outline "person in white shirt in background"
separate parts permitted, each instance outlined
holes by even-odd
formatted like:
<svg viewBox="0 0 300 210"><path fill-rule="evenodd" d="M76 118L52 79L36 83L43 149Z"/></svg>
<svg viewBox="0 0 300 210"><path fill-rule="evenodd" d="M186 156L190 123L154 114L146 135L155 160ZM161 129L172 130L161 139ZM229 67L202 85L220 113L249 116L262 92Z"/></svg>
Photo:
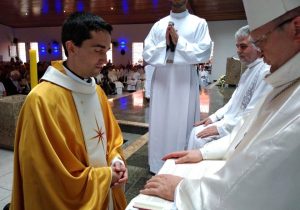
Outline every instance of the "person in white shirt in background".
<svg viewBox="0 0 300 210"><path fill-rule="evenodd" d="M102 80L104 76L101 72L100 70L100 72L95 78L96 82L98 85L102 84Z"/></svg>
<svg viewBox="0 0 300 210"><path fill-rule="evenodd" d="M300 167L299 163L300 145L299 137L300 133L300 16L300 0L275 0L271 2L267 0L243 0L248 22L251 29L251 36L255 45L260 48L265 62L271 65L271 74L265 79L274 89L264 98L262 102L247 119L234 139L227 153L227 161L223 168L214 174L205 176L200 179L193 180L171 175L156 175L148 181L141 193L149 195L154 195L168 200L175 201L176 208L181 210L196 209L211 209L215 210L222 209L234 210L239 209L247 210L258 209L268 210L299 209L300 181ZM177 160L176 162L200 162L200 155L199 150L190 150L180 155L181 161Z"/></svg>
<svg viewBox="0 0 300 210"><path fill-rule="evenodd" d="M126 81L126 77L124 69L124 67L125 66L121 65L119 67L118 75L118 79L120 82L125 83Z"/></svg>
<svg viewBox="0 0 300 210"><path fill-rule="evenodd" d="M145 72L144 67L142 65L138 65L136 66L138 70L137 71L140 75L139 80L137 82L136 86L136 90L143 90L144 88Z"/></svg>
<svg viewBox="0 0 300 210"><path fill-rule="evenodd" d="M108 78L113 82L118 80L117 73L114 67L110 67L112 68L109 68L108 73Z"/></svg>
<svg viewBox="0 0 300 210"><path fill-rule="evenodd" d="M199 64L198 66L198 70L200 85L201 88L205 88L206 86L210 84L209 73L206 69L204 65L205 64Z"/></svg>
<svg viewBox="0 0 300 210"><path fill-rule="evenodd" d="M114 69L109 69L108 76L109 80L115 84L115 87L117 94L122 94L122 91L123 87L124 87L122 82L118 81L118 72L117 70L113 68Z"/></svg>
<svg viewBox="0 0 300 210"><path fill-rule="evenodd" d="M138 69L135 65L132 69L132 71L131 69L127 78L127 90L130 91L135 91L136 89L137 83L140 79L140 72L139 74Z"/></svg>
<svg viewBox="0 0 300 210"><path fill-rule="evenodd" d="M151 173L157 173L163 164L162 158L164 154L177 150L186 149L189 134L192 128L194 123L200 119L199 90L199 82L195 64L205 62L209 60L210 54L211 40L206 20L203 19L189 13L186 7L187 0L169 0L172 6L171 11L169 16L163 18L154 24L145 41L143 56L144 60L149 64L155 67L155 73L153 74L150 106L149 139L148 153L150 169Z"/></svg>
<svg viewBox="0 0 300 210"><path fill-rule="evenodd" d="M234 92L228 103L207 118L197 123L191 132L188 145L188 149L195 149L203 147L207 143L214 140L218 140L219 141L209 146L210 150L206 152L206 148L202 151L208 153L211 151L218 150L218 144L224 142L218 142L223 140L223 138L229 135L234 127L244 115L246 115L252 111L259 100L272 90L271 86L264 81L265 76L270 73L270 66L265 63L261 57L260 50L253 45L250 41L250 30L248 24L247 26L241 27L235 34L236 45L237 53L241 62L247 66L246 70L242 75L237 88ZM226 142L227 147L230 145Z"/></svg>

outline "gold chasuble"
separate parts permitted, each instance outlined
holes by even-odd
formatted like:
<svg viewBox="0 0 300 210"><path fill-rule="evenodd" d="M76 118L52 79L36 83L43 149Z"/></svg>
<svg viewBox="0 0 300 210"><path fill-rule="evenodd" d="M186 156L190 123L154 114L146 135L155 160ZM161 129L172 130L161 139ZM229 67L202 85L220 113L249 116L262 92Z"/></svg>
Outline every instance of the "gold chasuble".
<svg viewBox="0 0 300 210"><path fill-rule="evenodd" d="M85 84L77 81L67 76L61 63L56 63L49 67L42 80L28 95L20 113L16 134L14 152L14 166L13 191L11 209L16 210L26 209L31 210L112 210L123 210L126 206L126 202L123 187L110 188L112 176L110 166L114 158L122 158L121 148L123 141L120 129L113 115L104 92L94 81Z"/></svg>

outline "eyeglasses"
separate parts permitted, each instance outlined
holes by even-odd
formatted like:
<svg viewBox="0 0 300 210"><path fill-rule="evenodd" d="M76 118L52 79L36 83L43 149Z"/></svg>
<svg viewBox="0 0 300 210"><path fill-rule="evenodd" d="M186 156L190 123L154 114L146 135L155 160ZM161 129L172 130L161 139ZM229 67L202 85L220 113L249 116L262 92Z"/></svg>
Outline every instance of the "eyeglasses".
<svg viewBox="0 0 300 210"><path fill-rule="evenodd" d="M271 30L264 34L259 38L255 40L254 41L252 37L251 36L250 42L256 46L256 47L260 48L260 47L264 41L266 41L269 36L276 30L281 27L285 24L291 21L294 18L290 18L283 22L278 25Z"/></svg>
<svg viewBox="0 0 300 210"><path fill-rule="evenodd" d="M259 48L264 41L267 40L268 36L272 34L277 28L277 27L273 29L264 34L259 38L255 40L251 37L250 42L254 45Z"/></svg>
<svg viewBox="0 0 300 210"><path fill-rule="evenodd" d="M244 50L248 48L250 46L246 44L236 44L236 48L239 49Z"/></svg>

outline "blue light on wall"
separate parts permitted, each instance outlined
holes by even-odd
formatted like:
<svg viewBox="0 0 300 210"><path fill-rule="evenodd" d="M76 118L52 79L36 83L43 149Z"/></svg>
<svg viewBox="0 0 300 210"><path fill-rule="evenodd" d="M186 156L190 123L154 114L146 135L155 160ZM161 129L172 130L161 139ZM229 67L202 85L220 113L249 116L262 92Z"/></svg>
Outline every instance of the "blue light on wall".
<svg viewBox="0 0 300 210"><path fill-rule="evenodd" d="M42 43L39 43L39 49L40 55L46 55L47 53L47 48L46 44Z"/></svg>
<svg viewBox="0 0 300 210"><path fill-rule="evenodd" d="M42 3L42 14L48 14L49 12L49 4L48 0L43 0Z"/></svg>
<svg viewBox="0 0 300 210"><path fill-rule="evenodd" d="M59 50L57 46L54 46L53 48L53 52L54 54L58 54L59 52Z"/></svg>
<svg viewBox="0 0 300 210"><path fill-rule="evenodd" d="M126 42L125 41L121 41L120 43L120 47L123 49L127 48L126 47Z"/></svg>
<svg viewBox="0 0 300 210"><path fill-rule="evenodd" d="M59 48L60 50L59 45L59 43L55 41L53 41L51 46L52 50L52 52L54 55L58 55L59 53Z"/></svg>
<svg viewBox="0 0 300 210"><path fill-rule="evenodd" d="M129 11L128 0L122 0L122 7L124 14L128 14Z"/></svg>
<svg viewBox="0 0 300 210"><path fill-rule="evenodd" d="M51 54L52 55L56 56L60 55L60 45L57 41L53 40L54 41L51 41L47 43L40 42L38 45L39 47L39 54L42 56L47 56Z"/></svg>
<svg viewBox="0 0 300 210"><path fill-rule="evenodd" d="M119 45L120 53L123 55L125 55L127 48L127 41L124 39L120 39L119 41Z"/></svg>
<svg viewBox="0 0 300 210"><path fill-rule="evenodd" d="M78 1L76 7L78 12L79 11L81 12L84 11L84 5L83 1Z"/></svg>
<svg viewBox="0 0 300 210"><path fill-rule="evenodd" d="M152 3L154 8L158 8L158 4L159 0L152 0Z"/></svg>
<svg viewBox="0 0 300 210"><path fill-rule="evenodd" d="M63 10L62 4L61 0L55 0L55 9L56 13L60 14Z"/></svg>

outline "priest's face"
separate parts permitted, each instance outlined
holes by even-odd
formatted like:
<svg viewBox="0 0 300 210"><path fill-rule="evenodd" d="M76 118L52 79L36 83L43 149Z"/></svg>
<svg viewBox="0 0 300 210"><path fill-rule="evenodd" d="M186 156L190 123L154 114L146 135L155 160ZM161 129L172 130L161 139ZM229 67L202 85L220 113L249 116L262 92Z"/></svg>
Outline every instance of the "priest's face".
<svg viewBox="0 0 300 210"><path fill-rule="evenodd" d="M187 2L187 0L168 0L171 1L173 9L174 8L180 8L185 7L185 6Z"/></svg>
<svg viewBox="0 0 300 210"><path fill-rule="evenodd" d="M75 66L74 67L74 71L79 75L85 78L96 76L98 75L103 65L107 63L107 58L106 53L110 48L111 38L110 34L106 31L91 31L91 38L84 41L80 47L75 46L73 57L74 62Z"/></svg>
<svg viewBox="0 0 300 210"><path fill-rule="evenodd" d="M250 36L245 36L247 37L241 37L237 39L236 43L237 53L241 62L247 65L253 62L254 61L259 57L260 57L260 53L258 49L250 42L249 37Z"/></svg>

